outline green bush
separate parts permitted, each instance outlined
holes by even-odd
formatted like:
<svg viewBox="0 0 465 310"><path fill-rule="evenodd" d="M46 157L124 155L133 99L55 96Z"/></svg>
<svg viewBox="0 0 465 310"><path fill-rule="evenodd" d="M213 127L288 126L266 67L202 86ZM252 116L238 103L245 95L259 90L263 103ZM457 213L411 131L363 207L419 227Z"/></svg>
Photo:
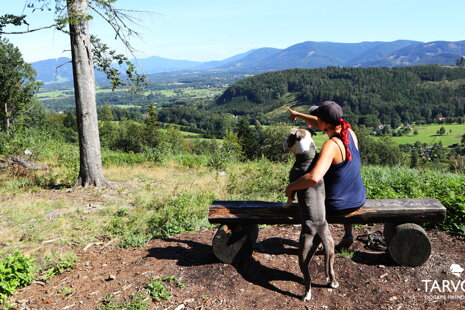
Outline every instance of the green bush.
<svg viewBox="0 0 465 310"><path fill-rule="evenodd" d="M189 168L198 168L203 166L207 166L210 157L207 155L186 154L181 154L179 155L175 155L173 158L182 166Z"/></svg>
<svg viewBox="0 0 465 310"><path fill-rule="evenodd" d="M210 150L207 165L217 170L223 170L227 167L236 162L244 158L243 151L241 146L240 141L236 133L232 132L231 130L227 130L224 139L222 143L216 143L214 148Z"/></svg>
<svg viewBox="0 0 465 310"><path fill-rule="evenodd" d="M394 198L437 198L447 209L447 216L445 222L438 225L441 229L448 231L461 232L465 232L465 176L449 173L444 173L432 170L423 170L409 169L398 167L387 167L370 166L362 168L362 177L364 181L367 192L367 198L371 199Z"/></svg>
<svg viewBox="0 0 465 310"><path fill-rule="evenodd" d="M48 188L60 185L61 186L73 186L78 178L79 172L79 150L77 146L66 143L51 141L50 149L46 152L50 152L48 160L55 160L56 166L51 168L50 172L43 174L38 174L35 179L35 185Z"/></svg>
<svg viewBox="0 0 465 310"><path fill-rule="evenodd" d="M407 164L408 159L405 153L403 153L390 136L383 136L377 140L371 138L367 129L355 128L359 142L361 160L363 164L371 165L394 166Z"/></svg>
<svg viewBox="0 0 465 310"><path fill-rule="evenodd" d="M31 150L33 154L31 160L36 161L44 161L52 162L56 165L50 167L52 171L44 174L35 174L33 178L22 180L22 184L18 184L18 187L29 187L33 186L48 187L59 185L69 186L74 184L77 178L79 171L79 150L77 145L63 142L56 138L46 129L20 129L9 134L0 131L0 155L22 155L26 149ZM59 168L58 172L54 172L55 168Z"/></svg>
<svg viewBox="0 0 465 310"><path fill-rule="evenodd" d="M108 225L107 230L112 236L120 238L119 246L122 248L135 247L142 247L151 239L151 235L145 233L146 227L146 223L144 219L138 215L129 211L128 209L120 208L115 212Z"/></svg>
<svg viewBox="0 0 465 310"><path fill-rule="evenodd" d="M152 279L148 285L147 284L147 288L154 301L168 300L171 298L171 294L167 289L162 280Z"/></svg>
<svg viewBox="0 0 465 310"><path fill-rule="evenodd" d="M210 225L207 220L208 208L214 197L212 193L199 192L201 193L183 193L164 202L154 205L155 213L149 221L148 225L149 229L149 233L155 237L167 237L187 231L194 231L211 226Z"/></svg>
<svg viewBox="0 0 465 310"><path fill-rule="evenodd" d="M130 152L127 153L102 149L102 162L105 167L112 166L125 166L138 164L143 163L148 161L146 157L145 158L143 154Z"/></svg>
<svg viewBox="0 0 465 310"><path fill-rule="evenodd" d="M290 131L288 126L281 125L279 126L271 126L266 128L263 132L263 140L260 144L260 153L266 158L271 161L276 162L287 162L292 158L292 154L288 151L283 149L283 140L288 136Z"/></svg>
<svg viewBox="0 0 465 310"><path fill-rule="evenodd" d="M23 152L27 149L31 150L35 156L39 156L43 153L47 151L48 145L52 138L50 133L46 131L40 131L36 129L19 129L13 132L7 133L3 131L0 131L0 155L20 155L25 153Z"/></svg>
<svg viewBox="0 0 465 310"><path fill-rule="evenodd" d="M442 230L457 232L465 232L465 176L451 173L444 173L433 170L426 170L408 169L404 167L363 166L362 171L362 176L367 192L367 199L426 198L437 198L447 209L447 216L445 222L437 225ZM229 199L248 200L285 201L284 190L288 183L289 164L273 164L265 160L248 162L235 171L230 172L227 184Z"/></svg>
<svg viewBox="0 0 465 310"><path fill-rule="evenodd" d="M238 171L232 171L229 176L227 185L228 193L232 199L255 200L282 201L287 201L284 192L285 187L289 184L288 179L290 164L278 163L273 163L264 159L256 161L244 163Z"/></svg>
<svg viewBox="0 0 465 310"><path fill-rule="evenodd" d="M208 156L208 159L207 166L217 170L224 170L234 162L236 162L236 158L229 153L221 149L217 152L213 153Z"/></svg>
<svg viewBox="0 0 465 310"><path fill-rule="evenodd" d="M123 235L134 226L134 221L136 220L132 217L129 217L129 213L127 209L121 208L115 212L113 217L110 220L109 227L108 225L107 229L111 234L115 236L119 235Z"/></svg>
<svg viewBox="0 0 465 310"><path fill-rule="evenodd" d="M135 229L135 230L125 233L122 240L120 241L119 246L121 248L138 247L142 247L146 245L147 243L151 238L151 236L146 234L140 229Z"/></svg>
<svg viewBox="0 0 465 310"><path fill-rule="evenodd" d="M74 185L78 177L79 173L80 159L79 150L77 146L65 144L57 151L57 158L58 164L65 170L61 174L61 181L63 185L70 186Z"/></svg>
<svg viewBox="0 0 465 310"><path fill-rule="evenodd" d="M175 284L179 288L184 288L186 285L174 276L166 276L168 277L163 277L159 279L157 278L152 278L150 282L147 286L150 296L152 297L154 301L169 300L171 297L171 293L167 288L164 283L167 283L171 285Z"/></svg>
<svg viewBox="0 0 465 310"><path fill-rule="evenodd" d="M142 153L144 157L147 161L160 164L164 164L168 157L172 155L170 150L165 147L160 145L161 146L155 147L157 148L151 147L146 147L148 146L143 147L143 153Z"/></svg>
<svg viewBox="0 0 465 310"><path fill-rule="evenodd" d="M13 295L16 289L16 288L23 287L29 284L33 281L34 277L34 263L32 258L25 256L18 251L11 254L0 260L0 304L3 304L9 296Z"/></svg>

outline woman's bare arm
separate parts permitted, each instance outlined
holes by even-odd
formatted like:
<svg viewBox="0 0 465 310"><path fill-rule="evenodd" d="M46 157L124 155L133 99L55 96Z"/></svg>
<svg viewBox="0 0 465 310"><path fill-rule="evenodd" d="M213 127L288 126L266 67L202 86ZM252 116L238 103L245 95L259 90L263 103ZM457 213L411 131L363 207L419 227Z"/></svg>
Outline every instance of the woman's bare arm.
<svg viewBox="0 0 465 310"><path fill-rule="evenodd" d="M316 116L304 114L291 109L292 108L288 108L288 112L290 113L289 119L292 120L296 120L294 119L299 118L303 120L309 125L317 129L321 130L318 125L318 119Z"/></svg>
<svg viewBox="0 0 465 310"><path fill-rule="evenodd" d="M332 163L337 150L337 145L329 140L323 144L321 152L318 158L317 162L312 170L295 181L289 184L286 188L286 196L292 201L293 192L299 190L306 189L317 184L324 176L328 170Z"/></svg>

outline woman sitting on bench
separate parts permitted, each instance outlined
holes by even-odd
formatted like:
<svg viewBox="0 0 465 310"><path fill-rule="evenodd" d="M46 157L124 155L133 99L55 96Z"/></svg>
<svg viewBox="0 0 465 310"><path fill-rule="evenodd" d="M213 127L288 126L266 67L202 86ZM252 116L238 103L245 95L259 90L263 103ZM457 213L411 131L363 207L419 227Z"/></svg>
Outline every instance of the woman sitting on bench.
<svg viewBox="0 0 465 310"><path fill-rule="evenodd" d="M336 103L332 101L325 101L319 106L312 106L310 109L310 115L299 113L289 108L290 115L289 119L294 120L297 118L304 120L308 125L326 133L329 138L323 145L317 161L315 165L311 171L294 182L290 183L286 189L286 196L291 199L294 191L305 189L315 185L323 178L325 182L325 186L326 198L325 203L328 213L340 213L344 214L352 212L362 206L366 200L366 194L361 175L361 170L360 154L358 148L358 140L350 125L344 121L341 107ZM348 248L353 244L352 224L344 224L345 233L342 239L336 246L337 252Z"/></svg>

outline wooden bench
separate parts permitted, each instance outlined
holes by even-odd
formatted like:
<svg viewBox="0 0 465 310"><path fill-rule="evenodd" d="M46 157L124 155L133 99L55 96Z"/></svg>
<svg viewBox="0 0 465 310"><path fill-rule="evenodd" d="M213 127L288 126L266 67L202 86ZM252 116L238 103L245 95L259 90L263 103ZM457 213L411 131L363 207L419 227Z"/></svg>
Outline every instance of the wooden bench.
<svg viewBox="0 0 465 310"><path fill-rule="evenodd" d="M356 224L384 223L384 234L389 253L395 262L403 266L418 266L424 263L429 257L431 253L431 243L425 231L418 223L439 223L444 221L446 216L446 208L436 199L426 198L428 199L378 199L368 200L363 207L349 214L336 216L327 213L327 222L335 224L349 223ZM209 209L209 222L215 224L221 224L212 241L214 253L223 262L233 264L238 263L246 257L251 256L258 234L258 224L301 224L300 213L296 202L287 208L284 203L279 203L259 201L214 201Z"/></svg>

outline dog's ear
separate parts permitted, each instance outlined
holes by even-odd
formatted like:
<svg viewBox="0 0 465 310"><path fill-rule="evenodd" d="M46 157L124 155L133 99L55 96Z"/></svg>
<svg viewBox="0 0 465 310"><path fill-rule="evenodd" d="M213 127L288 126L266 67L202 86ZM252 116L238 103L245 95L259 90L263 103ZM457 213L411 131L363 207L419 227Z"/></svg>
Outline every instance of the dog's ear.
<svg viewBox="0 0 465 310"><path fill-rule="evenodd" d="M290 135L296 135L296 134L298 130L298 128L292 128L290 132Z"/></svg>
<svg viewBox="0 0 465 310"><path fill-rule="evenodd" d="M309 133L310 131L310 133L312 137L317 135L316 130L315 132L314 128L310 128L310 127L306 129Z"/></svg>
<svg viewBox="0 0 465 310"><path fill-rule="evenodd" d="M304 129L298 129L296 132L296 139L299 141L304 138L306 134L306 130Z"/></svg>
<svg viewBox="0 0 465 310"><path fill-rule="evenodd" d="M291 131L291 133L288 137L287 140L287 144L288 148L290 148L294 145L297 140L295 132L294 135Z"/></svg>

